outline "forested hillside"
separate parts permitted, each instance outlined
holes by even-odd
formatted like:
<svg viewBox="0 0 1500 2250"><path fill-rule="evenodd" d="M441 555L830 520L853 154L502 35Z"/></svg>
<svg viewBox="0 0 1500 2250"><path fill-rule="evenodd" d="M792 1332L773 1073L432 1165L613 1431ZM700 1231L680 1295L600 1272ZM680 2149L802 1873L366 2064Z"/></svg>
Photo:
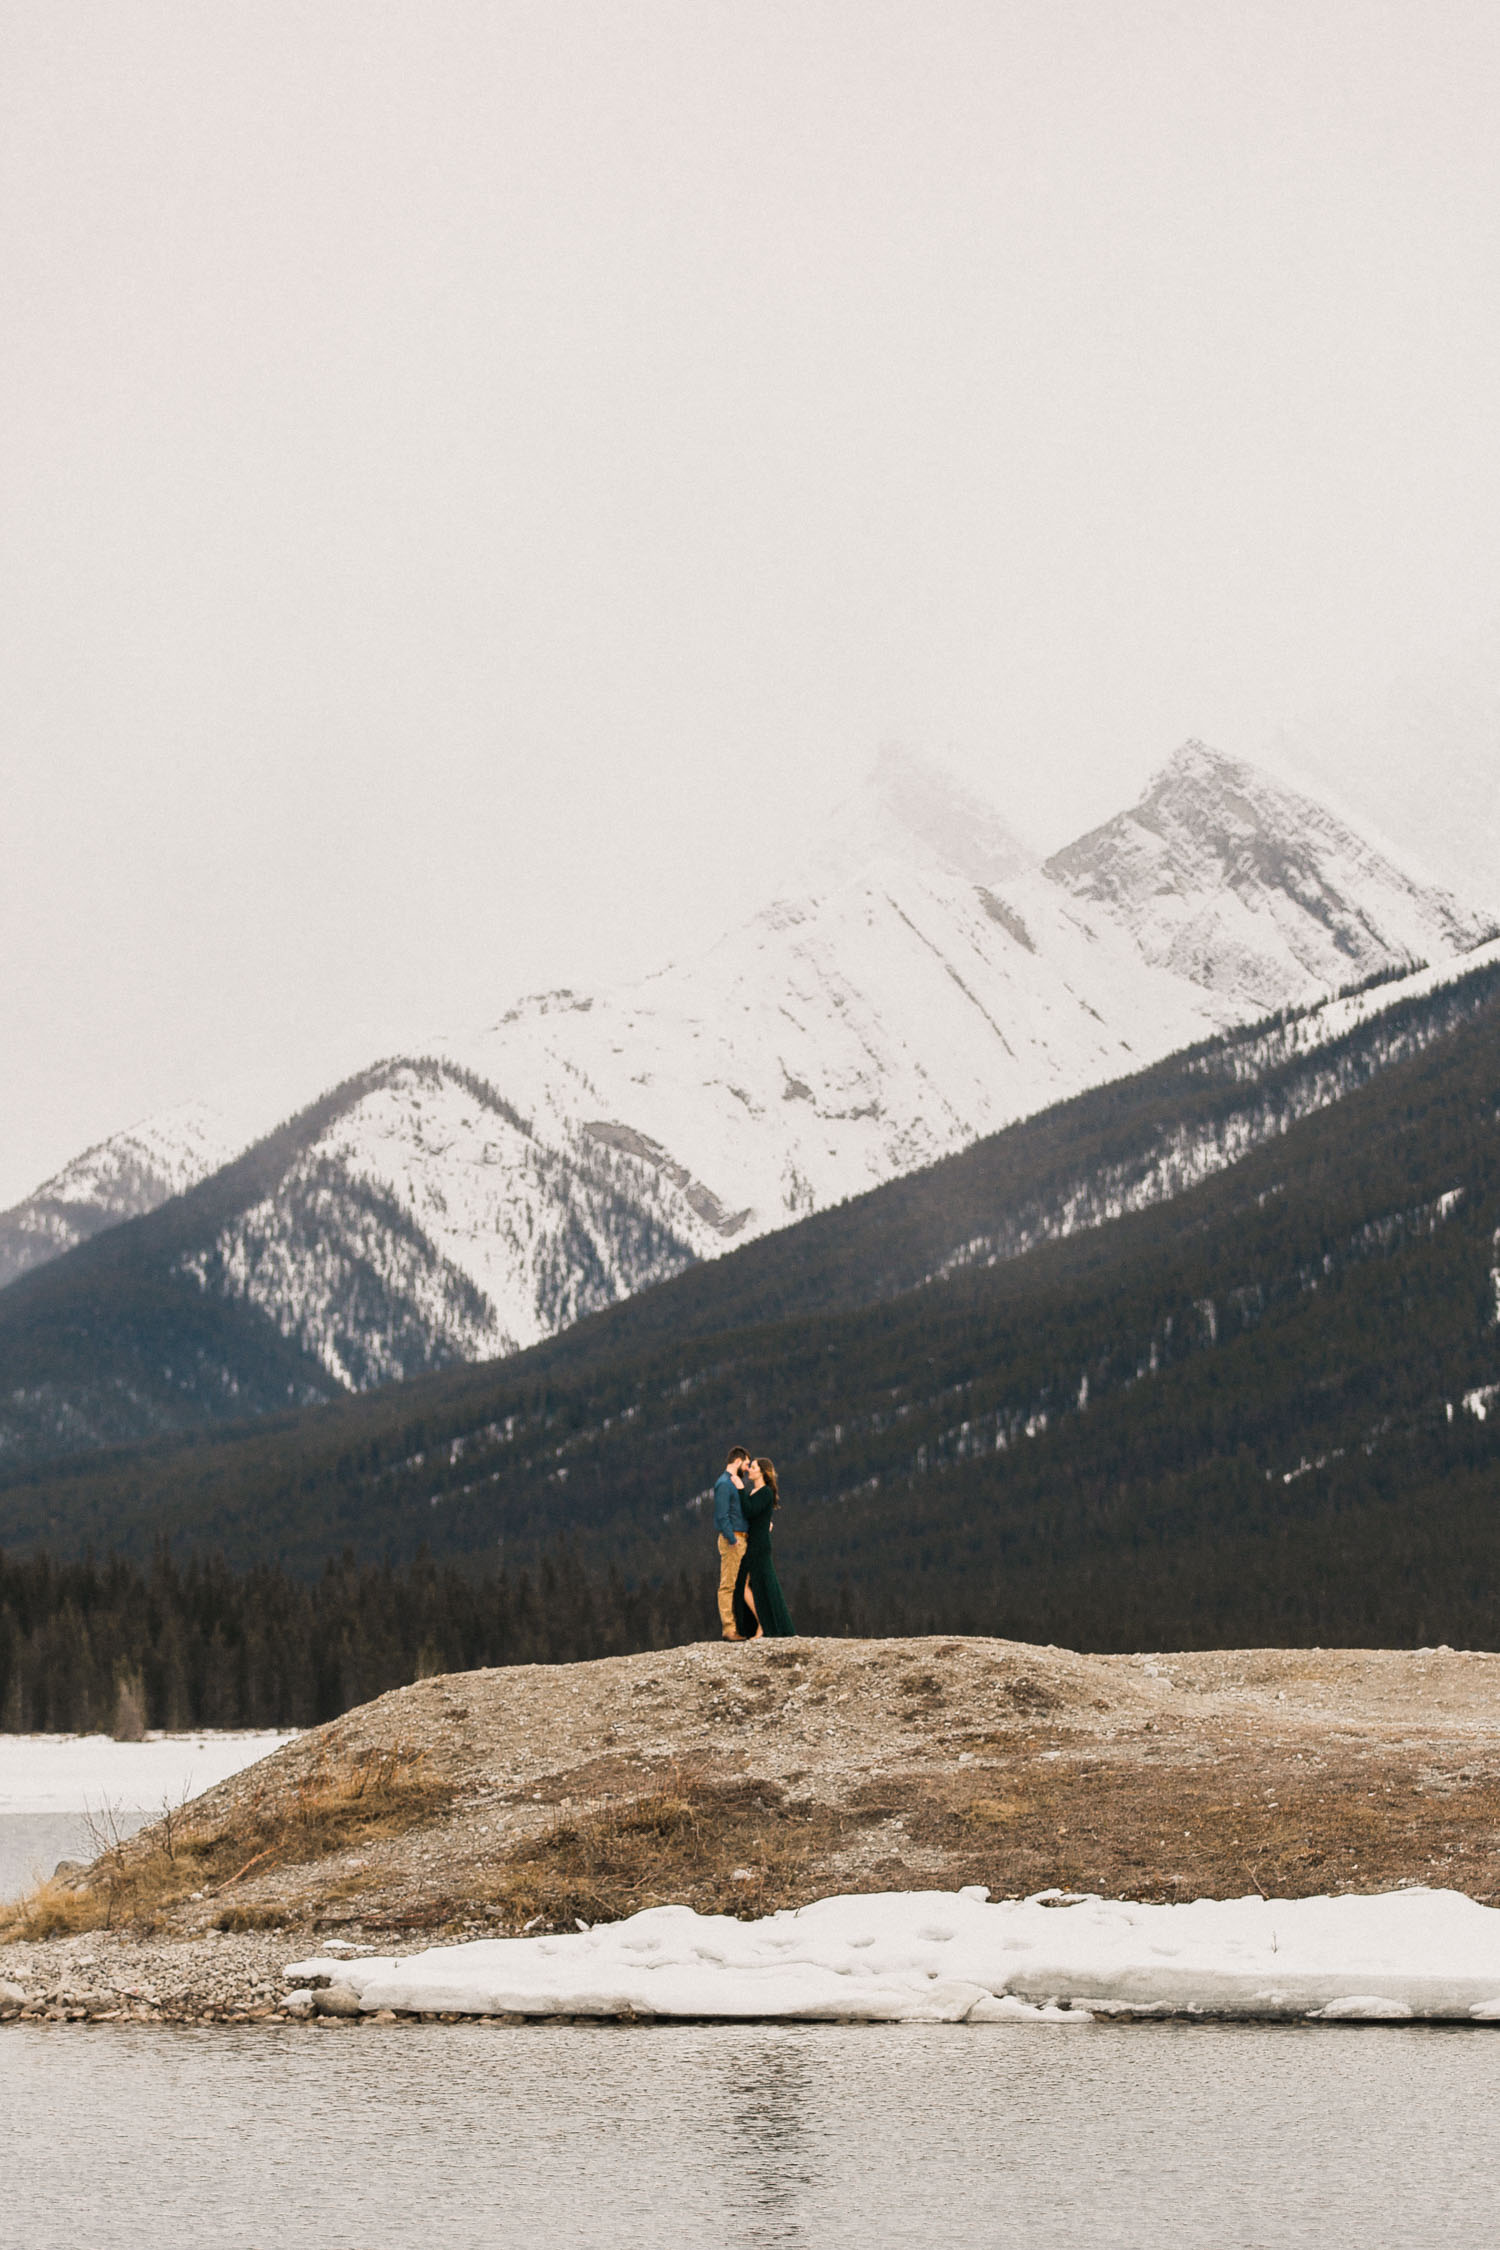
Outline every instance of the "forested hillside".
<svg viewBox="0 0 1500 2250"><path fill-rule="evenodd" d="M1256 1641L1494 1641L1500 1632L1500 1375L1494 1239L1500 1216L1500 1002L1482 993L1467 1021L1332 1105L1296 1120L1175 1200L852 1307L763 1316L774 1285L794 1304L810 1229L781 1240L793 1260L775 1285L766 1241L510 1364L459 1372L229 1438L143 1451L14 1479L0 1491L0 1532L10 1545L119 1546L144 1558L156 1537L313 1572L330 1550L402 1558L422 1548L516 1569L570 1535L585 1569L661 1584L709 1570L706 1487L728 1438L742 1438L777 1458L787 1499L777 1527L785 1574L920 1623L1104 1648ZM855 1266L878 1237L848 1232L853 1207L812 1223ZM921 1235L910 1199L888 1231L893 1275ZM684 1335L662 1313L672 1291L685 1298ZM719 1322L713 1327L703 1289L720 1284ZM867 1201L914 1196L909 1181Z"/></svg>

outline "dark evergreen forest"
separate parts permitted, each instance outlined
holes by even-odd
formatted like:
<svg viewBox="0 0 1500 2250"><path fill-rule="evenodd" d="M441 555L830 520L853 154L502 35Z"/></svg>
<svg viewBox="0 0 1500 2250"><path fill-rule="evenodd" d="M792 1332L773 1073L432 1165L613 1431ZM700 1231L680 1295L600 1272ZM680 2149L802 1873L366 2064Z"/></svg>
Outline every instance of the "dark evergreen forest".
<svg viewBox="0 0 1500 2250"><path fill-rule="evenodd" d="M111 1731L123 1710L133 1710L149 1728L311 1726L416 1678L485 1666L564 1662L673 1646L717 1630L713 1579L681 1573L665 1585L625 1588L616 1572L591 1579L569 1549L542 1557L537 1570L483 1576L422 1557L401 1569L333 1559L310 1583L267 1565L236 1573L218 1557L193 1557L180 1565L163 1552L144 1570L127 1560L60 1562L44 1555L0 1559L0 1732ZM888 1630L892 1620L848 1599L822 1600L806 1586L797 1590L805 1629L825 1633Z"/></svg>

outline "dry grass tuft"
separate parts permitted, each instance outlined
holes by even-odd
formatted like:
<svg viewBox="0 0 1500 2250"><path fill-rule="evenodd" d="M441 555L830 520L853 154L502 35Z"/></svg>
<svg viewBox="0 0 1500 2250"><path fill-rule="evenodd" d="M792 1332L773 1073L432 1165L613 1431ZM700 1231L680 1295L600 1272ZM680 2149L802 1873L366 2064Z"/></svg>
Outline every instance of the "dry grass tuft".
<svg viewBox="0 0 1500 2250"><path fill-rule="evenodd" d="M998 1895L1020 1895L1049 1886L1168 1901L1181 1897L1304 1896L1330 1891L1385 1889L1402 1882L1453 1883L1483 1900L1495 1893L1500 1865L1500 1781L1475 1774L1436 1784L1410 1756L1388 1751L1376 1767L1356 1749L1314 1760L1271 1746L1223 1745L1214 1760L1166 1754L1146 1769L1088 1757L1045 1766L1023 1758L976 1768L966 1776L912 1777L882 1785L879 1808L902 1813L910 1843L941 1866L943 1884L986 1883Z"/></svg>
<svg viewBox="0 0 1500 2250"><path fill-rule="evenodd" d="M568 1928L578 1922L615 1921L650 1906L675 1902L748 1919L818 1894L818 1868L842 1830L840 1818L825 1808L788 1800L783 1790L769 1782L715 1783L682 1780L556 1823L506 1857L485 1902L509 1927Z"/></svg>
<svg viewBox="0 0 1500 2250"><path fill-rule="evenodd" d="M0 1927L0 1943L104 1928L157 1929L170 1908L191 1897L212 1897L231 1891L250 1874L316 1860L353 1844L396 1835L430 1820L451 1802L453 1790L423 1773L423 1752L373 1752L342 1766L316 1765L292 1790L259 1796L221 1827L195 1825L191 1810L177 1810L127 1842L113 1839L75 1883L47 1880L15 1904ZM221 1930L275 1926L279 1912L231 1903L215 1919Z"/></svg>
<svg viewBox="0 0 1500 2250"><path fill-rule="evenodd" d="M0 1909L15 1918L0 1925L0 1942L12 1942L23 1939L40 1940L87 1931L100 1926L92 1895L57 1878L47 1878L13 1906Z"/></svg>
<svg viewBox="0 0 1500 2250"><path fill-rule="evenodd" d="M226 1933L240 1933L261 1931L288 1927L292 1917L286 1908L273 1905L249 1904L226 1907L214 1917L213 1928Z"/></svg>

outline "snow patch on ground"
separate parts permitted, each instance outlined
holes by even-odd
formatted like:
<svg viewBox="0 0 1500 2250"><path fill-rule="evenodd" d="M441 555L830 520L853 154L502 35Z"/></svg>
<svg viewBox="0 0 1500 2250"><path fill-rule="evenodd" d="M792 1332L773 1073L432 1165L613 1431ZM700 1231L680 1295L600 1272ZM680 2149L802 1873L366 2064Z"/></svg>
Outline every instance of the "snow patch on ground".
<svg viewBox="0 0 1500 2250"><path fill-rule="evenodd" d="M1162 1906L1056 1893L992 1904L979 1889L835 1898L749 1923L673 1905L567 1935L480 1941L401 1957L326 1955L288 1965L286 1977L317 2006L375 2011L495 2015L934 2022L1085 2022L1095 2015L1486 2022L1500 2020L1500 1913L1455 1892L1417 1889L1370 1897L1211 1901Z"/></svg>

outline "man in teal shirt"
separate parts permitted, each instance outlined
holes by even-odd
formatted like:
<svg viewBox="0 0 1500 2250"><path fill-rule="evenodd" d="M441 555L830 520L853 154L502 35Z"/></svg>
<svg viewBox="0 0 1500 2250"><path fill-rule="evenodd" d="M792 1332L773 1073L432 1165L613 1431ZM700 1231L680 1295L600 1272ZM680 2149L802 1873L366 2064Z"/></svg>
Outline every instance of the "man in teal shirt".
<svg viewBox="0 0 1500 2250"><path fill-rule="evenodd" d="M747 1526L741 1503L742 1481L750 1458L743 1446L734 1446L728 1453L726 1466L714 1485L714 1520L720 1558L720 1574L718 1600L723 1637L730 1642L741 1639L734 1622L733 1594L746 1544Z"/></svg>

